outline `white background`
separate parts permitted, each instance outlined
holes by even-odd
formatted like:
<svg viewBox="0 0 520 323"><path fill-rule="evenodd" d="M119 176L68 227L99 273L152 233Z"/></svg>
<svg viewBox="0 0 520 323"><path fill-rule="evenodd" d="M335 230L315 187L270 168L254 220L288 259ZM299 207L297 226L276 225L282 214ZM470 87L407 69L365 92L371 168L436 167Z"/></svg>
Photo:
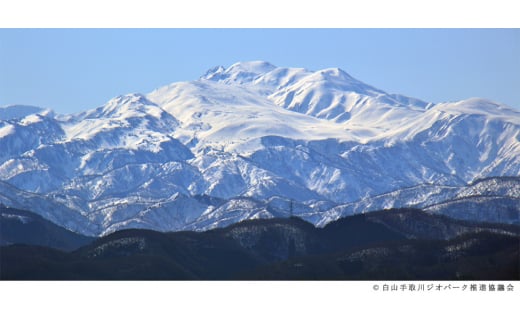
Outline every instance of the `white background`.
<svg viewBox="0 0 520 323"><path fill-rule="evenodd" d="M517 319L520 284L513 282L516 292L464 292L460 291L402 292L373 291L373 285L398 282L0 282L0 321L5 322L162 322L434 322L498 322ZM152 0L144 1L114 1L100 0L62 1L13 0L0 3L0 27L227 27L479 27L508 28L519 27L518 11L513 1L462 1L450 0L424 1L390 0L337 1L333 0L305 1L278 0L250 1L226 0L222 1L194 0L181 2ZM497 282L464 282L469 283L501 283ZM423 284L429 282L405 282ZM458 286L461 282L450 283Z"/></svg>

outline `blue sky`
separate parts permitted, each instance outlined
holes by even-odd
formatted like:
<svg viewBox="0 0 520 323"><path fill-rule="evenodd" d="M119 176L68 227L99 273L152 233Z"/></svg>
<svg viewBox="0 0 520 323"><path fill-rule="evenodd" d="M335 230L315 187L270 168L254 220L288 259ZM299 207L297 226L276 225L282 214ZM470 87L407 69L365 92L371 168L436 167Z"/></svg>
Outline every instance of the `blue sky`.
<svg viewBox="0 0 520 323"><path fill-rule="evenodd" d="M238 61L264 60L283 67L303 67L314 70L330 67L339 67L364 82L391 93L398 93L433 102L453 101L471 97L485 97L520 109L520 29L0 29L0 106L15 104L27 104L50 108L59 113L74 113L99 106L117 95L134 92L147 93L158 87L172 82L197 79L211 67L219 65L228 66Z"/></svg>

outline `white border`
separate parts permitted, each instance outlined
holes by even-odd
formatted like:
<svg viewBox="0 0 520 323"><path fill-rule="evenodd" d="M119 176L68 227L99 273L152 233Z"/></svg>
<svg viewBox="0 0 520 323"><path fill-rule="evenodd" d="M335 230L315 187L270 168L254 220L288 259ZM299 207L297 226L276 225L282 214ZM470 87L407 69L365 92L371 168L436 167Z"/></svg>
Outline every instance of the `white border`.
<svg viewBox="0 0 520 323"><path fill-rule="evenodd" d="M206 0L175 1L163 0L138 1L134 0L81 0L77 1L63 0L17 0L0 2L0 27L82 27L136 27L171 28L202 27L219 28L238 27L242 28L275 27L301 27L322 28L369 27L373 28L390 27L441 27L445 28L478 27L511 28L520 26L517 7L514 1L504 0L485 1L481 0L391 0L349 0L265 0L261 1L225 0L216 1Z"/></svg>
<svg viewBox="0 0 520 323"><path fill-rule="evenodd" d="M372 291L372 286L378 282L108 282L0 282L0 320L7 322L101 322L112 320L119 322L323 322L374 321L421 322L460 321L467 322L506 321L518 316L517 308L520 284L514 282L516 293L489 293L460 294L449 292L417 294L409 293L395 294ZM79 1L51 0L18 0L0 2L0 28L80 27L138 27L170 28L203 27L217 28L232 27L342 27L478 27L511 28L520 26L515 2L506 0L482 1L439 0L435 1L401 0L368 0L272 1L207 0L173 1L159 0L137 1L83 0Z"/></svg>
<svg viewBox="0 0 520 323"><path fill-rule="evenodd" d="M5 322L111 322L205 322L401 322L506 322L518 316L519 282L391 282L332 282L0 282L0 300L1 308L0 319ZM474 283L479 284L514 284L515 292L426 291L422 292L393 292L373 291L373 285L401 283L457 285Z"/></svg>

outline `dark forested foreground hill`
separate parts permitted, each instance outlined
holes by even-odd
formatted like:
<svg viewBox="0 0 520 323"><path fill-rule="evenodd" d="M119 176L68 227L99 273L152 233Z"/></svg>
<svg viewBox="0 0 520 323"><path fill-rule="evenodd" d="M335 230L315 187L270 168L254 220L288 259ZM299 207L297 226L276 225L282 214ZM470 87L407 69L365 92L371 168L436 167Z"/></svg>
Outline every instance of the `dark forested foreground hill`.
<svg viewBox="0 0 520 323"><path fill-rule="evenodd" d="M4 245L19 244L35 245L53 248L66 251L72 251L93 241L94 237L89 237L69 231L45 219L39 215L32 212L6 207L0 204L0 246Z"/></svg>
<svg viewBox="0 0 520 323"><path fill-rule="evenodd" d="M411 209L396 209L343 218L322 228L317 228L301 219L294 218L245 221L225 228L202 232L183 232L163 233L146 230L123 230L101 238L71 252L61 251L44 246L13 244L0 249L0 277L5 280L225 280L233 279L250 280L432 280L448 279L487 280L520 280L519 226L479 223L455 220L442 216L435 216Z"/></svg>

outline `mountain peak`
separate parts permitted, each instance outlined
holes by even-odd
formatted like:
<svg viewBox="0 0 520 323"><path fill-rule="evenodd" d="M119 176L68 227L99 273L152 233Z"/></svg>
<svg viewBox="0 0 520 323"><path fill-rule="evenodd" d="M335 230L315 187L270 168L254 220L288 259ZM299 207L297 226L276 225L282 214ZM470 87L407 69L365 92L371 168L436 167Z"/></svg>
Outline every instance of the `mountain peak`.
<svg viewBox="0 0 520 323"><path fill-rule="evenodd" d="M337 77L352 79L354 78L351 76L346 72L340 68L334 67L336 68L328 68L318 71L319 73L326 76Z"/></svg>
<svg viewBox="0 0 520 323"><path fill-rule="evenodd" d="M265 61L248 61L244 62L238 62L225 69L224 67L220 66L215 67L209 70L202 78L208 80L227 83L231 82L240 84L250 82L264 74L265 74L277 68L270 63Z"/></svg>
<svg viewBox="0 0 520 323"><path fill-rule="evenodd" d="M339 68L326 68L312 73L309 77L309 81L316 82L322 82L329 86L336 87L344 91L351 91L356 92L362 94L367 94L371 93L377 95L386 93L353 77L349 74L343 70Z"/></svg>
<svg viewBox="0 0 520 323"><path fill-rule="evenodd" d="M131 93L124 95L120 95L112 99L107 103L110 104L114 104L118 105L125 104L140 104L151 105L155 105L155 104L148 100L145 95L138 93Z"/></svg>
<svg viewBox="0 0 520 323"><path fill-rule="evenodd" d="M225 68L221 65L220 65L209 69L201 78L204 79L210 79L216 75L217 75L225 71Z"/></svg>
<svg viewBox="0 0 520 323"><path fill-rule="evenodd" d="M162 110L154 103L150 101L143 95L139 93L131 93L124 95L120 95L108 101L105 105L93 110L88 111L84 113L84 118L104 118L141 117L147 115L152 115L159 118Z"/></svg>
<svg viewBox="0 0 520 323"><path fill-rule="evenodd" d="M238 62L230 66L227 70L229 71L234 70L239 71L250 72L260 74L266 73L275 69L277 67L272 64L266 61L256 60L258 61L252 61Z"/></svg>
<svg viewBox="0 0 520 323"><path fill-rule="evenodd" d="M11 106L0 107L0 120L20 119L26 117L30 115L35 114L47 115L51 113L51 111L47 109L40 108L40 107L25 105L9 105Z"/></svg>

